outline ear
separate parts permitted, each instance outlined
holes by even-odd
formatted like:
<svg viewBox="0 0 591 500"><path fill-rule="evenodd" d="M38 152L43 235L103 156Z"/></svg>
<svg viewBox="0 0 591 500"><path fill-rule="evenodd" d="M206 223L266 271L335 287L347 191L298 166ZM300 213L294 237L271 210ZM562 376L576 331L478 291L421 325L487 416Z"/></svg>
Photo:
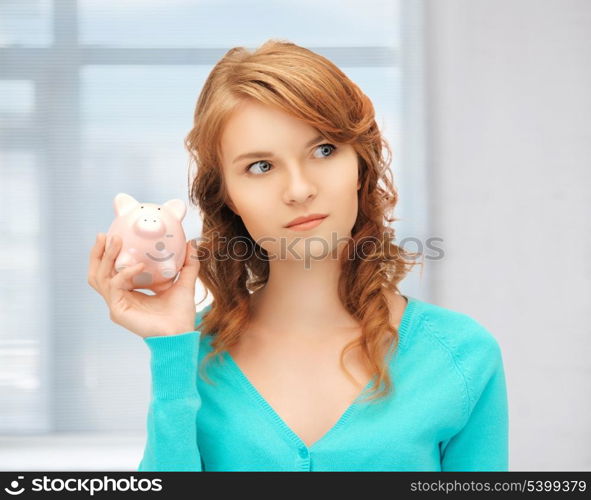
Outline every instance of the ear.
<svg viewBox="0 0 591 500"><path fill-rule="evenodd" d="M114 199L114 211L117 216L123 216L129 213L136 208L139 204L139 202L129 195L125 193L118 193Z"/></svg>
<svg viewBox="0 0 591 500"><path fill-rule="evenodd" d="M167 208L173 215L176 218L180 221L182 221L186 214L186 209L187 211L186 205L184 201L180 199L173 199L164 203L163 206Z"/></svg>
<svg viewBox="0 0 591 500"><path fill-rule="evenodd" d="M358 190L359 190L361 186L361 182L359 181L358 180L357 189Z"/></svg>

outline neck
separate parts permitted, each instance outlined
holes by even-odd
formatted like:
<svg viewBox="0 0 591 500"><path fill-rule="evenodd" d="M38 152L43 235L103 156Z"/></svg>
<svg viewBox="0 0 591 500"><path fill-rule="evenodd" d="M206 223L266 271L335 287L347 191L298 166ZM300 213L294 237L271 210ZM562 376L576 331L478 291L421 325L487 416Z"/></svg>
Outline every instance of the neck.
<svg viewBox="0 0 591 500"><path fill-rule="evenodd" d="M307 268L302 260L270 260L270 271L268 281L264 287L253 294L251 300L253 315L253 322L264 325L265 330L274 332L274 334L303 336L308 335L315 337L338 330L359 328L358 322L350 315L341 302L338 295L338 283L340 272L340 265L337 259L325 259L309 262Z"/></svg>

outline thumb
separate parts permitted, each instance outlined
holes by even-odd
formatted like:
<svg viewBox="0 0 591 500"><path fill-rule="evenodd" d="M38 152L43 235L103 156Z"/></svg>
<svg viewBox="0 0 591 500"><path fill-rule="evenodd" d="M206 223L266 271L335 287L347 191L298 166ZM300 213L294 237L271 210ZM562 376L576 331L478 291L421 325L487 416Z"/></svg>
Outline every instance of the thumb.
<svg viewBox="0 0 591 500"><path fill-rule="evenodd" d="M194 291L194 290L200 267L200 261L198 260L197 253L192 244L192 239L186 245L186 252L184 264L180 271L179 277L176 284Z"/></svg>

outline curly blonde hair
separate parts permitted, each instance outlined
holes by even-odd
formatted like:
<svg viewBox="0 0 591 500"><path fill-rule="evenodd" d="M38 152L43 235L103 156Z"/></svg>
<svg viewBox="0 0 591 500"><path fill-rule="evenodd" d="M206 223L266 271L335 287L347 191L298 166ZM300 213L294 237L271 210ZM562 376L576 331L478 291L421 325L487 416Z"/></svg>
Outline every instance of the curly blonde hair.
<svg viewBox="0 0 591 500"><path fill-rule="evenodd" d="M228 198L221 167L221 135L231 114L244 99L251 99L275 107L309 124L337 143L351 144L358 156L358 177L362 186L358 192L359 210L349 241L340 254L341 268L338 291L341 302L361 326L361 337L345 345L340 357L340 364L346 375L357 384L342 360L348 350L359 347L375 382L370 400L386 396L393 388L387 364L399 340L397 329L391 323L386 289L398 292L398 284L417 263L411 259L417 256L394 244L394 230L387 224L399 219L387 216L399 200L389 169L392 153L376 124L373 104L360 88L329 60L307 49L285 40L271 39L251 53L241 46L230 49L211 71L198 98L194 115L194 125L185 139L185 145L196 167L195 172L189 169L189 201L199 209L203 222L201 241L196 249L201 263L199 277L206 289L205 299L210 290L214 298L211 310L204 314L199 326L202 335L211 335L213 350L206 356L203 365L239 340L241 332L250 321L250 294L266 284L269 274L269 266L265 250L255 243L240 218L227 205ZM221 242L236 241L237 237L252 257L244 260L221 258L224 246ZM361 260L355 250L360 242L369 238L374 242L374 251ZM382 150L388 151L387 159L382 157Z"/></svg>

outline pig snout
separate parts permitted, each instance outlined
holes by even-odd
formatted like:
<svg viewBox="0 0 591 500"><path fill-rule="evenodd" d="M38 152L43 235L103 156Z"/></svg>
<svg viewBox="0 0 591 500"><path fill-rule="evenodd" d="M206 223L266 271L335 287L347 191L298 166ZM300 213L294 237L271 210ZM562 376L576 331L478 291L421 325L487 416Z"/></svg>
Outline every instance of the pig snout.
<svg viewBox="0 0 591 500"><path fill-rule="evenodd" d="M137 218L134 224L134 231L138 234L144 236L153 237L162 236L166 232L166 228L160 217L147 214L143 214Z"/></svg>

